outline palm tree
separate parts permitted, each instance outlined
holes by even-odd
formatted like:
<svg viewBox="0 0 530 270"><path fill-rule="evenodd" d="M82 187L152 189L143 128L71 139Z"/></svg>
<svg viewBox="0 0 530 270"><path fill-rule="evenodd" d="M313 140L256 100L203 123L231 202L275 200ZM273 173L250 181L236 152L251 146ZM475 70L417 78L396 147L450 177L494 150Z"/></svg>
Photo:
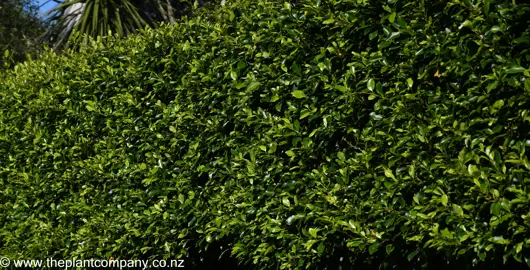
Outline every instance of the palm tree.
<svg viewBox="0 0 530 270"><path fill-rule="evenodd" d="M111 32L123 36L130 34L147 25L152 27L156 26L158 22L174 23L178 17L186 14L186 10L191 4L175 0L64 0L55 8L50 13L48 21L51 26L49 33L49 37L54 44L54 48L57 49L64 46L66 42L74 37L72 34L75 31L82 35L86 34L91 37L104 36ZM82 40L73 40L73 45L78 43ZM204 1L200 0L198 5L202 5Z"/></svg>

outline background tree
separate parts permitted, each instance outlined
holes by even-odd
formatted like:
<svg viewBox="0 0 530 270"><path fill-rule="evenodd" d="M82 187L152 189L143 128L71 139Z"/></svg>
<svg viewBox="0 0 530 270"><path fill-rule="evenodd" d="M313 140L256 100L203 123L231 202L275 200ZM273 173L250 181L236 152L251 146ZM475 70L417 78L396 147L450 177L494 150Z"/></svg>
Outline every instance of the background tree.
<svg viewBox="0 0 530 270"><path fill-rule="evenodd" d="M0 51L7 56L0 60L0 67L9 66L17 62L25 60L28 55L32 57L36 56L42 49L44 41L42 35L45 31L44 21L38 15L39 6L37 5L35 0L2 0L0 3ZM3 63L8 59L12 63ZM4 52L9 49L9 53Z"/></svg>
<svg viewBox="0 0 530 270"><path fill-rule="evenodd" d="M48 34L49 39L53 42L55 50L66 45L68 40L72 41L71 44L78 44L81 40L72 40L74 30L79 33L78 37L85 35L92 37L103 36L107 35L110 31L119 35L124 36L134 32L138 29L148 26L155 27L159 22L174 23L177 18L188 13L190 7L195 3L191 1L167 0L64 0L55 8L51 12L48 23L52 26ZM200 0L196 4L200 6L206 1Z"/></svg>

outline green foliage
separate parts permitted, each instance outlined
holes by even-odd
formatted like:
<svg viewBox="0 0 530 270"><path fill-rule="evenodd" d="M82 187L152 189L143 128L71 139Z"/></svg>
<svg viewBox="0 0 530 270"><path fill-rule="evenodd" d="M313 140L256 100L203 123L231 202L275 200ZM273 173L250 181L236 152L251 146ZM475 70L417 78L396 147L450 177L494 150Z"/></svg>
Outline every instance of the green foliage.
<svg viewBox="0 0 530 270"><path fill-rule="evenodd" d="M48 52L41 59L16 66L0 85L0 252L12 258L174 258L185 257L189 265L231 256L251 268L266 269L365 267L369 269L472 268L518 267L530 263L529 203L530 164L528 160L530 108L529 5L513 1L478 0L422 1L337 0L290 3L248 0L204 9L188 20L157 30L147 30L126 39L114 38L82 47L81 52L58 56Z"/></svg>

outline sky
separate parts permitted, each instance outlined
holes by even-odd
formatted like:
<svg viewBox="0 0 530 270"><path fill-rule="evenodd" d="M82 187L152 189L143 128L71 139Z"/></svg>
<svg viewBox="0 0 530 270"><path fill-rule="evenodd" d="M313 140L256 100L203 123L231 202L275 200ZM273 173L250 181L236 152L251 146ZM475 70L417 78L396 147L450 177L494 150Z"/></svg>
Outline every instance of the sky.
<svg viewBox="0 0 530 270"><path fill-rule="evenodd" d="M56 5L56 3L55 2L50 0L51 1L45 0L36 0L37 4L40 6L44 4L46 4L40 8L40 13L44 15L43 13L48 11ZM49 3L46 3L47 2Z"/></svg>

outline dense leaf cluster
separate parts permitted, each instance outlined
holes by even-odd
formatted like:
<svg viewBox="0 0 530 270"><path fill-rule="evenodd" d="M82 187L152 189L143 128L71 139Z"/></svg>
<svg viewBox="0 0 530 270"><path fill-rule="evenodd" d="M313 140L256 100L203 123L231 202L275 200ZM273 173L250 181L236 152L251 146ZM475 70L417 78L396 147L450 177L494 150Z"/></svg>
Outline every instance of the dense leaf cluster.
<svg viewBox="0 0 530 270"><path fill-rule="evenodd" d="M523 1L487 0L438 0L428 1L358 0L302 1L290 4L279 1L248 1L206 7L181 23L122 39L111 39L82 48L80 52L60 57L48 52L40 60L21 64L3 78L0 88L0 252L14 258L179 258L198 266L229 256L252 268L267 269L362 267L392 269L443 268L450 266L488 268L526 265L530 256L530 165L526 151L530 144L530 62L529 45L530 6Z"/></svg>

